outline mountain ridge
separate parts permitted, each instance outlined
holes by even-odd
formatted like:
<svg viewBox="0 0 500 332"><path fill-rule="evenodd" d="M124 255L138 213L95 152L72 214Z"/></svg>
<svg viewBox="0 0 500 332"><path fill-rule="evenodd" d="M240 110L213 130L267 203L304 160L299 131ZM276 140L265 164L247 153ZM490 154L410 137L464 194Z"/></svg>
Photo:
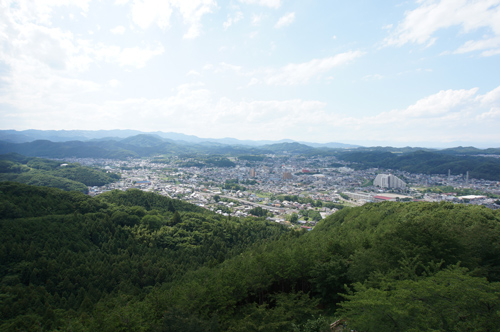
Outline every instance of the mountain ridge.
<svg viewBox="0 0 500 332"><path fill-rule="evenodd" d="M22 131L12 130L0 130L0 140L15 143L25 143L40 140L49 140L53 142L81 141L100 140L105 138L116 139L122 139L138 135L151 135L175 141L183 141L191 143L213 142L228 145L260 146L272 144L297 142L314 147L345 148L352 148L361 147L357 145L334 142L320 143L297 141L289 139L275 140L242 140L228 137L222 138L201 138L197 136L179 133L158 131L152 132L145 132L137 130L91 130L42 130L31 129Z"/></svg>

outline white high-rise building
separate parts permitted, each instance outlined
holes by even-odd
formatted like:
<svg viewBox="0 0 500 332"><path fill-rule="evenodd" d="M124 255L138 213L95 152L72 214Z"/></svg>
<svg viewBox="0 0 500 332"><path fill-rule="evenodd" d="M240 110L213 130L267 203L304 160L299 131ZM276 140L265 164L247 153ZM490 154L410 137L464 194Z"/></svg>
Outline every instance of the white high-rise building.
<svg viewBox="0 0 500 332"><path fill-rule="evenodd" d="M382 188L406 188L406 183L397 177L391 174L378 174L375 179L373 183L374 186L378 186Z"/></svg>

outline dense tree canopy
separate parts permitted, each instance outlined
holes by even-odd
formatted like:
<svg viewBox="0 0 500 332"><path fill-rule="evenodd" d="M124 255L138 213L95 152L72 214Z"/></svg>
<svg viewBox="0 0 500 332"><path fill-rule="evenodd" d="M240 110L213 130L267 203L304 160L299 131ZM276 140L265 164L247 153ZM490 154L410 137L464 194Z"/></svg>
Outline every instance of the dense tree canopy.
<svg viewBox="0 0 500 332"><path fill-rule="evenodd" d="M68 317L72 317L80 324L81 313L91 314L102 305L118 305L124 296L136 301L142 298L155 287L181 279L185 272L207 266L215 266L246 248L268 238L276 238L288 231L280 225L252 219L230 220L193 205L137 190L122 192L116 191L94 198L75 192L64 192L53 188L34 187L11 182L2 182L0 186L0 256L2 263L0 270L0 291L5 295L0 303L1 330L31 329L41 324L45 330L63 326ZM168 209L175 205L174 213Z"/></svg>
<svg viewBox="0 0 500 332"><path fill-rule="evenodd" d="M297 231L257 218L236 219L222 216L186 203L138 190L114 191L92 198L80 193L7 182L0 184L0 331L328 331L330 323L342 318L349 329L361 331L498 331L500 324L500 213L483 207L450 204L385 202L344 209L320 221L312 232Z"/></svg>
<svg viewBox="0 0 500 332"><path fill-rule="evenodd" d="M78 164L70 164L60 161L31 157L26 157L13 153L0 155L0 181L13 181L38 186L52 187L62 189L68 191L80 191L86 193L88 192L88 186L101 186L118 180L120 176L114 173L109 173L99 170L87 167L83 167Z"/></svg>

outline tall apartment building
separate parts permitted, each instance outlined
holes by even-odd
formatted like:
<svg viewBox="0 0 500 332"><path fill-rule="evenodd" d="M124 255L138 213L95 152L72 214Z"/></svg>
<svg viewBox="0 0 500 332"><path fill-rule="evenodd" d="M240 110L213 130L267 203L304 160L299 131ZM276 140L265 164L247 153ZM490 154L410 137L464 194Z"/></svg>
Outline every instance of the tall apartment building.
<svg viewBox="0 0 500 332"><path fill-rule="evenodd" d="M378 186L382 188L406 188L406 183L397 177L391 174L378 174L375 179L373 183L374 186Z"/></svg>

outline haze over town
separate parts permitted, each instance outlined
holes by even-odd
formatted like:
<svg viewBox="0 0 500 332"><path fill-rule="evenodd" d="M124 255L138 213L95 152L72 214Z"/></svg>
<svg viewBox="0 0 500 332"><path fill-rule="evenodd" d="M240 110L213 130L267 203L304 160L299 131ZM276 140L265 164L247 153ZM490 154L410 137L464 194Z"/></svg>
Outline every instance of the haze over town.
<svg viewBox="0 0 500 332"><path fill-rule="evenodd" d="M21 1L7 0L0 3L0 129L87 129L129 129L183 133L200 137L274 140L287 139L312 142L339 142L372 146L376 145L444 147L463 145L498 148L500 120L500 0L447 0L364 2L273 0L163 0L107 1L85 0Z"/></svg>

